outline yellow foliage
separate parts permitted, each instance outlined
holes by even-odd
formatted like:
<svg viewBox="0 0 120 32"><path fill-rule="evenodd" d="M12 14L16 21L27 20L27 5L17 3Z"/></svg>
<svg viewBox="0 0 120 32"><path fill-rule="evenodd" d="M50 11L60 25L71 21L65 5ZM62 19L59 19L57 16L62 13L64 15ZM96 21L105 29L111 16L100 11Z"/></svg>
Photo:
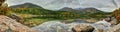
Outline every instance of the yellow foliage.
<svg viewBox="0 0 120 32"><path fill-rule="evenodd" d="M4 15L9 16L10 14L11 12L12 14L12 9L10 7L9 9L7 3L4 3L5 0L0 0L1 4L0 2L0 15Z"/></svg>
<svg viewBox="0 0 120 32"><path fill-rule="evenodd" d="M9 15L11 13L11 9L10 9L7 7L0 7L0 15Z"/></svg>
<svg viewBox="0 0 120 32"><path fill-rule="evenodd" d="M18 14L19 16L25 18L29 18L33 16L30 14Z"/></svg>
<svg viewBox="0 0 120 32"><path fill-rule="evenodd" d="M120 23L120 8L118 9L117 9L112 13L112 17L113 16L117 19L117 23Z"/></svg>
<svg viewBox="0 0 120 32"><path fill-rule="evenodd" d="M38 19L31 19L27 20L23 23L21 23L30 27L36 26L41 24L47 21L48 20Z"/></svg>

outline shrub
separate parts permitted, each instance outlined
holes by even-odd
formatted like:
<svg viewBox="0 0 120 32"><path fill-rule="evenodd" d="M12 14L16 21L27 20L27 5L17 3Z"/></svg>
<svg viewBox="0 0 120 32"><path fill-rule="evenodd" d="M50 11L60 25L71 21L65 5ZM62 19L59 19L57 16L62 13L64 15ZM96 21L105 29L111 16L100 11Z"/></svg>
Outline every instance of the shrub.
<svg viewBox="0 0 120 32"><path fill-rule="evenodd" d="M111 13L113 14L111 15L117 19L117 23L120 23L120 8L113 11L115 12Z"/></svg>
<svg viewBox="0 0 120 32"><path fill-rule="evenodd" d="M11 12L11 11L12 10L7 7L0 7L0 15L4 15L8 16Z"/></svg>

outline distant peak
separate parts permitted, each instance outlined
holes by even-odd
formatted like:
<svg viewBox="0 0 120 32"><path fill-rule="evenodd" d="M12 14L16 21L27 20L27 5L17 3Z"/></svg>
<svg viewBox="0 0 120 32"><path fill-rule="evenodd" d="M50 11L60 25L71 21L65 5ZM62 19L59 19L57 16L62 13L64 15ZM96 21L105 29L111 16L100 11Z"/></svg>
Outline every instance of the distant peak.
<svg viewBox="0 0 120 32"><path fill-rule="evenodd" d="M97 8L89 7L87 8L84 9L95 9Z"/></svg>
<svg viewBox="0 0 120 32"><path fill-rule="evenodd" d="M42 8L42 7L32 3L26 3L22 4L11 6L13 8L24 8L22 7L31 8Z"/></svg>
<svg viewBox="0 0 120 32"><path fill-rule="evenodd" d="M61 10L66 11L70 11L75 9L68 7L64 7L59 10Z"/></svg>
<svg viewBox="0 0 120 32"><path fill-rule="evenodd" d="M61 9L71 9L73 8L68 7L64 7Z"/></svg>
<svg viewBox="0 0 120 32"><path fill-rule="evenodd" d="M29 4L34 5L36 4L30 3L25 3L23 4Z"/></svg>

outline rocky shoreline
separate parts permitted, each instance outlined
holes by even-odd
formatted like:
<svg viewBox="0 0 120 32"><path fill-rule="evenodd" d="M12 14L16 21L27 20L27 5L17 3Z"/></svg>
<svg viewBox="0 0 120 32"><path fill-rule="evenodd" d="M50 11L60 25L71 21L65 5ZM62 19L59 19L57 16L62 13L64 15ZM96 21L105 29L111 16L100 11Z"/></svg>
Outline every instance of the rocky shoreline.
<svg viewBox="0 0 120 32"><path fill-rule="evenodd" d="M21 23L19 23L16 21L6 16L0 15L0 32L73 32L71 29L74 27L76 28L75 26L77 25L83 25L83 26L80 26L80 27L85 27L85 26L88 26L89 27L89 25L91 25L90 23L77 23L77 22L73 22L73 23L67 23L67 24L66 23L63 23L58 21L49 21L49 22L46 22L40 25L39 25L32 28L27 27L27 26L23 25ZM120 30L120 24L116 25L108 29L109 30L103 31L103 32L120 32L119 30ZM95 32L100 32L100 31L95 31ZM85 29L88 29L88 28L85 28ZM78 26L79 27L79 26Z"/></svg>
<svg viewBox="0 0 120 32"><path fill-rule="evenodd" d="M21 24L22 23L19 23L16 21L6 16L0 15L0 32L36 32L36 31L26 26Z"/></svg>

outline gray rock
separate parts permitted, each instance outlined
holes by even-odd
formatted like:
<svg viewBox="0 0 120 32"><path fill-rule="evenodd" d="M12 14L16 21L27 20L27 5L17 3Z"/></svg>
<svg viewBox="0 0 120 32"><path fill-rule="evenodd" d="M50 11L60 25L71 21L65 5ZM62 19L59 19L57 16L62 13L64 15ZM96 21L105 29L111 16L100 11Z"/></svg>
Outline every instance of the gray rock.
<svg viewBox="0 0 120 32"><path fill-rule="evenodd" d="M10 18L6 16L0 15L0 32L36 32L36 31L28 27L21 24Z"/></svg>
<svg viewBox="0 0 120 32"><path fill-rule="evenodd" d="M38 26L32 28L36 30L37 30L41 32L67 32L68 28L69 27L65 24L57 21L49 21L51 22L46 22Z"/></svg>
<svg viewBox="0 0 120 32"><path fill-rule="evenodd" d="M69 24L66 24L59 21L49 21L49 22L46 22L38 26L32 28L41 32L73 32L72 29L74 26L76 26L76 25L83 25L83 26L80 27L91 27L90 24L87 24L87 23L76 23L75 21L74 23L69 23ZM87 28L85 28L86 30ZM86 25L84 26L84 25ZM89 25L89 26L88 26Z"/></svg>
<svg viewBox="0 0 120 32"><path fill-rule="evenodd" d="M81 23L83 24L78 24L73 27L72 31L75 32L93 32L95 28L91 26L92 25L85 23Z"/></svg>
<svg viewBox="0 0 120 32"><path fill-rule="evenodd" d="M120 24L117 25L113 26L115 27L112 27L105 31L106 32L120 32Z"/></svg>

